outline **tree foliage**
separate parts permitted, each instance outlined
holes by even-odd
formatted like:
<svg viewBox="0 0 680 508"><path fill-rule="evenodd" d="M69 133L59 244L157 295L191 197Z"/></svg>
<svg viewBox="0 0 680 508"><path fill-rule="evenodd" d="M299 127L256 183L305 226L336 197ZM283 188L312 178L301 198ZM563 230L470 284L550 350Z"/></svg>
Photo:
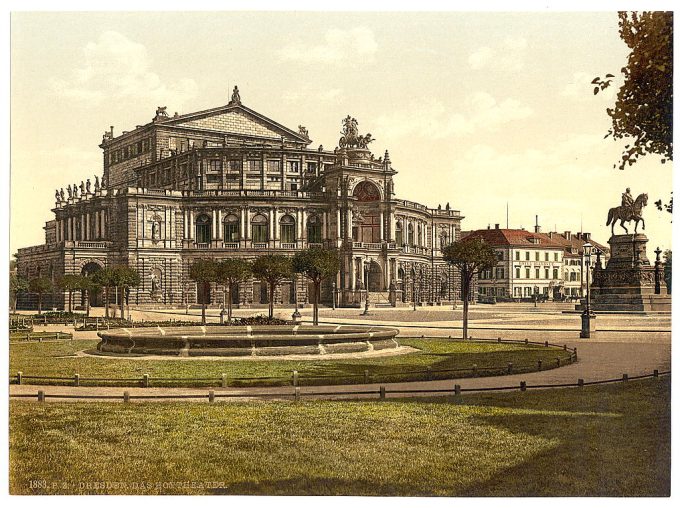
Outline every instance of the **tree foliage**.
<svg viewBox="0 0 680 508"><path fill-rule="evenodd" d="M217 263L215 270L216 277L215 278L216 282L223 284L225 288L225 300L227 304L227 313L228 321L231 323L233 298L232 291L232 286L248 279L252 272L251 264L245 260L237 258L229 258ZM226 297L228 292L228 299Z"/></svg>
<svg viewBox="0 0 680 508"><path fill-rule="evenodd" d="M10 298L10 303L12 308L16 310L17 299L19 294L25 293L29 291L29 282L26 278L15 273L11 273L9 282Z"/></svg>
<svg viewBox="0 0 680 508"><path fill-rule="evenodd" d="M112 268L106 267L98 270L91 275L91 280L93 284L104 289L105 307L105 317L109 318L109 288L115 287L116 283L115 274Z"/></svg>
<svg viewBox="0 0 680 508"><path fill-rule="evenodd" d="M288 257L280 255L266 255L258 257L253 263L252 268L253 274L261 280L265 281L268 285L269 293L269 317L273 319L274 299L274 293L276 288L284 280L290 277L293 273L291 259Z"/></svg>
<svg viewBox="0 0 680 508"><path fill-rule="evenodd" d="M80 288L82 276L74 274L65 274L57 279L56 283L58 288L69 293L69 297L68 312L71 313L72 309L73 293Z"/></svg>
<svg viewBox="0 0 680 508"><path fill-rule="evenodd" d="M605 137L611 136L615 139L632 138L631 144L626 145L619 162L613 166L623 170L626 165L631 166L641 157L648 154L657 154L662 157L661 162L672 159L673 69L673 12L619 12L619 35L630 49L626 66L621 69L624 81L619 90L614 108L608 108L607 112L612 120L612 126ZM614 75L608 74L603 78L598 77L593 80L595 94L611 86Z"/></svg>
<svg viewBox="0 0 680 508"><path fill-rule="evenodd" d="M667 288L669 295L672 291L672 252L669 248L663 253L664 259L664 279L666 283Z"/></svg>
<svg viewBox="0 0 680 508"><path fill-rule="evenodd" d="M43 294L53 291L54 285L51 279L47 277L39 277L29 280L29 292L33 293L38 295L38 314L40 314L42 309L42 298Z"/></svg>
<svg viewBox="0 0 680 508"><path fill-rule="evenodd" d="M292 265L294 272L303 274L314 283L313 316L313 324L318 326L318 308L321 282L326 279L335 277L339 271L340 263L338 252L332 249L324 249L319 247L315 247L297 253L292 260Z"/></svg>
<svg viewBox="0 0 680 508"><path fill-rule="evenodd" d="M472 237L463 239L455 242L445 247L443 251L443 259L448 263L458 268L461 275L461 289L463 301L463 338L468 338L468 316L469 294L473 278L481 271L489 269L495 266L497 261L496 255L492 247L479 238Z"/></svg>

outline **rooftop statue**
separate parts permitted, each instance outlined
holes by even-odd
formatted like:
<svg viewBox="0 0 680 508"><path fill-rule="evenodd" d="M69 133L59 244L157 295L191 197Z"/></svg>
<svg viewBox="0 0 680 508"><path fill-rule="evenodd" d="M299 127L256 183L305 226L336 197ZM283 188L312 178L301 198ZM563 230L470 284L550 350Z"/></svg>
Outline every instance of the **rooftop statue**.
<svg viewBox="0 0 680 508"><path fill-rule="evenodd" d="M638 222L642 221L643 231L645 228L645 223L642 217L642 208L647 205L648 197L646 193L640 194L634 201L630 192L630 187L622 194L622 199L621 206L611 208L608 213L608 217L606 225L611 225L612 235L614 235L614 226L617 220L627 235L628 231L624 223L632 221L635 221L635 226L634 233L637 233Z"/></svg>
<svg viewBox="0 0 680 508"><path fill-rule="evenodd" d="M358 130L358 123L356 119L348 115L342 122L343 124L343 128L342 135L339 141L340 148L357 148L366 149L368 144L374 140L369 132L367 135L359 135Z"/></svg>
<svg viewBox="0 0 680 508"><path fill-rule="evenodd" d="M154 120L165 119L163 118L168 118L167 110L167 106L159 106L157 108Z"/></svg>
<svg viewBox="0 0 680 508"><path fill-rule="evenodd" d="M100 189L100 185L99 178L98 176L95 176L95 181L94 185L95 191Z"/></svg>
<svg viewBox="0 0 680 508"><path fill-rule="evenodd" d="M233 90L230 103L237 104L241 105L241 100L239 91L237 86L235 86Z"/></svg>
<svg viewBox="0 0 680 508"><path fill-rule="evenodd" d="M70 200L73 196L73 192L70 183L67 187L68 197Z"/></svg>

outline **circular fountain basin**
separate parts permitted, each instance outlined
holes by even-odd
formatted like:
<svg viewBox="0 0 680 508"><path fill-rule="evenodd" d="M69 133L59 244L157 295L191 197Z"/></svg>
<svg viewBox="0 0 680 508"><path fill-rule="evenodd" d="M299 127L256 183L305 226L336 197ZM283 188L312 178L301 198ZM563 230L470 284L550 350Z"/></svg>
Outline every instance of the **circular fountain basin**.
<svg viewBox="0 0 680 508"><path fill-rule="evenodd" d="M119 355L162 355L186 357L203 356L278 356L308 354L315 355L342 353L358 353L400 347L395 339L398 329L348 325L331 325L313 326L285 325L279 326L211 326L152 328L124 328L101 331L97 335L102 339L96 348L100 353Z"/></svg>

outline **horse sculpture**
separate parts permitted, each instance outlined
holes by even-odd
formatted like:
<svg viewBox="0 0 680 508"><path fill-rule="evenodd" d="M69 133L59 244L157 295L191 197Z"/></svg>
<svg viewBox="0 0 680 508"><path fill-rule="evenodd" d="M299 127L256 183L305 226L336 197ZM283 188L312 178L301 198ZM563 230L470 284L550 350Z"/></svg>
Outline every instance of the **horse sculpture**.
<svg viewBox="0 0 680 508"><path fill-rule="evenodd" d="M606 225L611 225L612 235L614 235L614 226L618 219L621 226L628 235L628 230L624 223L632 221L635 221L635 228L634 232L637 233L638 222L642 221L643 231L645 228L645 223L642 217L642 208L647 205L648 197L647 193L643 193L638 196L633 203L632 207L620 206L609 209L607 222Z"/></svg>

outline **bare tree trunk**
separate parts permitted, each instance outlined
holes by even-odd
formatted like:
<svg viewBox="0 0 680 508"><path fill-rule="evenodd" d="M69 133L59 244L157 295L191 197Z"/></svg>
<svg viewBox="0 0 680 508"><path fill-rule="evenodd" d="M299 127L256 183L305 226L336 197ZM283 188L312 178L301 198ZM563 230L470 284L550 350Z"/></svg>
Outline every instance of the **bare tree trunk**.
<svg viewBox="0 0 680 508"><path fill-rule="evenodd" d="M313 304L314 302L313 313L313 326L319 326L318 315L319 300L320 286L321 282L314 280L314 297Z"/></svg>
<svg viewBox="0 0 680 508"><path fill-rule="evenodd" d="M274 306L274 297L275 287L273 283L269 283L269 318L273 320Z"/></svg>
<svg viewBox="0 0 680 508"><path fill-rule="evenodd" d="M468 339L468 313L469 303L468 299L469 287L470 282L467 275L467 271L465 270L461 279L462 285L463 309L463 339Z"/></svg>
<svg viewBox="0 0 680 508"><path fill-rule="evenodd" d="M201 309L202 307L202 317L201 321L204 326L206 325L206 305L207 304L203 303Z"/></svg>
<svg viewBox="0 0 680 508"><path fill-rule="evenodd" d="M68 292L69 299L68 312L71 313L72 313L72 307L73 293L70 289Z"/></svg>
<svg viewBox="0 0 680 508"><path fill-rule="evenodd" d="M121 320L125 320L124 296L124 289L121 285L116 289L118 298L118 294L120 295L118 300L121 317Z"/></svg>
<svg viewBox="0 0 680 508"><path fill-rule="evenodd" d="M85 290L85 294L86 312L86 317L89 317L90 315L90 292L89 290Z"/></svg>
<svg viewBox="0 0 680 508"><path fill-rule="evenodd" d="M109 316L109 287L107 286L103 288L104 293L105 305L105 316L108 320Z"/></svg>
<svg viewBox="0 0 680 508"><path fill-rule="evenodd" d="M42 309L42 293L38 293L38 313L40 316Z"/></svg>
<svg viewBox="0 0 680 508"><path fill-rule="evenodd" d="M232 307L233 303L232 294L232 284L229 284L228 296L227 309L227 315L228 321L231 325L232 313Z"/></svg>

